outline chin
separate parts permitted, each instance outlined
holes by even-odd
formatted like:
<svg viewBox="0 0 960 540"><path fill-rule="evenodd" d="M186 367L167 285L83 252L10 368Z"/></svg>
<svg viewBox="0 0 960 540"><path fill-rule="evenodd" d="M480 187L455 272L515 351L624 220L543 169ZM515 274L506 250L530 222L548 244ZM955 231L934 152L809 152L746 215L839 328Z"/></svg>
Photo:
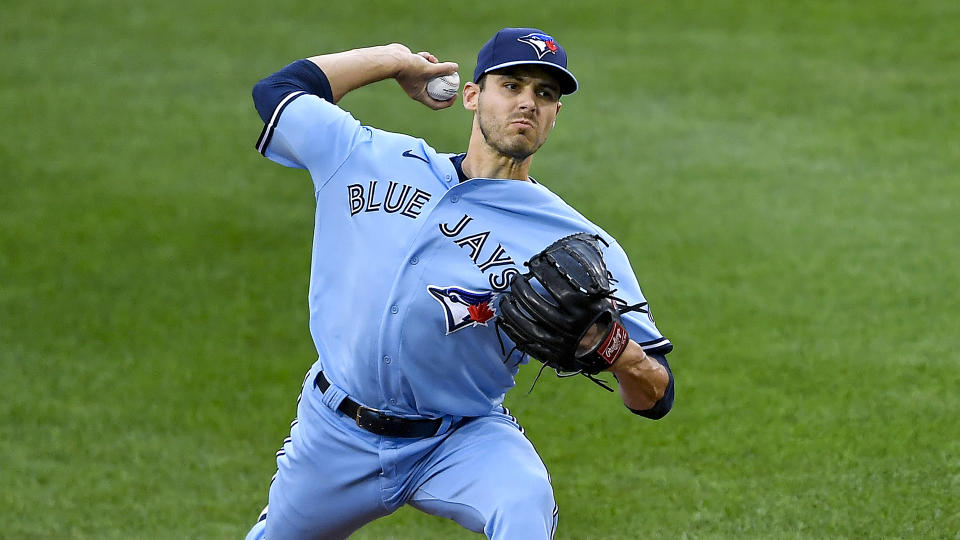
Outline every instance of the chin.
<svg viewBox="0 0 960 540"><path fill-rule="evenodd" d="M522 161L536 152L540 145L535 142L530 140L525 134L515 134L502 136L492 140L487 138L486 143L498 153L504 156L507 156L518 161Z"/></svg>
<svg viewBox="0 0 960 540"><path fill-rule="evenodd" d="M512 158L517 161L522 161L534 154L535 150L525 146L521 148L509 148L501 149L500 152L501 154Z"/></svg>
<svg viewBox="0 0 960 540"><path fill-rule="evenodd" d="M521 155L528 156L534 154L539 147L539 145L530 141L524 136L518 136L519 140L513 141L513 144L506 144L503 148L507 155Z"/></svg>

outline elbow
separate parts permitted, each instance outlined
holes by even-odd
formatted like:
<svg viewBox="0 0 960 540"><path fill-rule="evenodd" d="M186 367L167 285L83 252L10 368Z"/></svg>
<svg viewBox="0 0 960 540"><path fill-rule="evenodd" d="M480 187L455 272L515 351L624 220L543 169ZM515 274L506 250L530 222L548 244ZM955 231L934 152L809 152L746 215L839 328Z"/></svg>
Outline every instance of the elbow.
<svg viewBox="0 0 960 540"><path fill-rule="evenodd" d="M672 409L673 404L672 393L671 393L668 400L666 395L652 407L648 409L642 410L628 409L632 412L637 415L653 420L659 420L666 416Z"/></svg>
<svg viewBox="0 0 960 540"><path fill-rule="evenodd" d="M298 91L316 95L332 103L333 95L329 82L321 69L308 59L300 59L286 66L279 71L261 80L254 85L252 93L254 104L264 123L268 123L276 109L288 94Z"/></svg>
<svg viewBox="0 0 960 540"><path fill-rule="evenodd" d="M276 105L271 98L274 93L272 90L272 85L269 77L258 81L253 87L252 94L254 105L257 111L264 123L268 123Z"/></svg>

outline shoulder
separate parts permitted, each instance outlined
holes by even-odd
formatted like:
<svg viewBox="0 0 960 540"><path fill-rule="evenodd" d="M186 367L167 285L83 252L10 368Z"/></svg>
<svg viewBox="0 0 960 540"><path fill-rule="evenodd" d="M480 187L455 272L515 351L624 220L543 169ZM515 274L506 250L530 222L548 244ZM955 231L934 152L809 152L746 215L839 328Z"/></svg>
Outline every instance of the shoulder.
<svg viewBox="0 0 960 540"><path fill-rule="evenodd" d="M576 229L576 232L586 232L599 235L610 245L619 247L615 239L605 230L562 197L551 190L546 186L537 182L532 183L540 193L544 200L549 202L554 211L560 213L569 220L571 229Z"/></svg>

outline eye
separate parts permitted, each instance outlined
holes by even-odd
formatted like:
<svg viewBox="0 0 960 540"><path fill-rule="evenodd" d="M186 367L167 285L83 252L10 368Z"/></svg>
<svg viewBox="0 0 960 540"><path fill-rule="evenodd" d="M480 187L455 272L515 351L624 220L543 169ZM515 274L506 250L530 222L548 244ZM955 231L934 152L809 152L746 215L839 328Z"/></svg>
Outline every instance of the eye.
<svg viewBox="0 0 960 540"><path fill-rule="evenodd" d="M504 85L505 88L511 90L515 90L519 88L519 84L514 82L505 82Z"/></svg>
<svg viewBox="0 0 960 540"><path fill-rule="evenodd" d="M551 89L541 89L537 91L537 95L543 98L550 100L556 100L557 98L556 92Z"/></svg>

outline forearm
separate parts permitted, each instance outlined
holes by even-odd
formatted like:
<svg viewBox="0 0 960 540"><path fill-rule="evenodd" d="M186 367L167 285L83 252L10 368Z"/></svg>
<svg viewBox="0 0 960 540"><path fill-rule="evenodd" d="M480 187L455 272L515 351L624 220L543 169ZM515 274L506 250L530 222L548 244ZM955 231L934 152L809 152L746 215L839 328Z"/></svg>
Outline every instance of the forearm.
<svg viewBox="0 0 960 540"><path fill-rule="evenodd" d="M652 408L663 398L670 382L670 374L667 369L656 360L644 352L640 345L631 340L624 352L610 369L619 382L620 395L624 405L634 411L644 411Z"/></svg>
<svg viewBox="0 0 960 540"><path fill-rule="evenodd" d="M319 67L327 75L335 102L340 100L347 92L384 79L394 78L413 62L427 62L424 58L410 52L408 48L400 44L377 46L309 57L308 59Z"/></svg>

